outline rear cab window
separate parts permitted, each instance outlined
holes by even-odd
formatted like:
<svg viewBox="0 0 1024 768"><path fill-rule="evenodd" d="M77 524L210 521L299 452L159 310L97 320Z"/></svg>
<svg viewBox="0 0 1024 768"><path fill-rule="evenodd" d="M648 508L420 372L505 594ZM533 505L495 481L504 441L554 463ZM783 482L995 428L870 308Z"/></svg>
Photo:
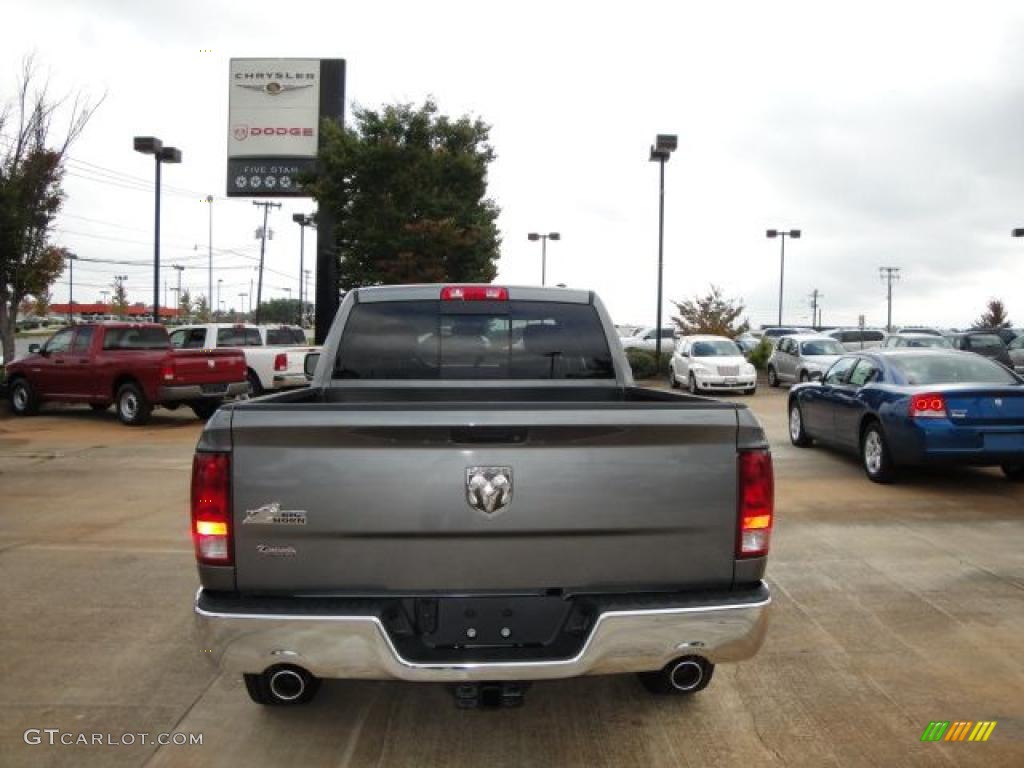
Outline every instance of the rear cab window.
<svg viewBox="0 0 1024 768"><path fill-rule="evenodd" d="M296 328L279 328L277 329L267 329L266 335L267 337L266 346L284 346L307 345L307 341L304 332Z"/></svg>
<svg viewBox="0 0 1024 768"><path fill-rule="evenodd" d="M551 302L507 301L442 302L435 300L359 303L352 310L342 334L333 374L333 379L422 380L483 379L613 379L615 375L608 344L596 309L591 305Z"/></svg>
<svg viewBox="0 0 1024 768"><path fill-rule="evenodd" d="M262 341L258 329L254 328L248 328L244 327L219 328L217 331L217 347L251 347L262 346Z"/></svg>
<svg viewBox="0 0 1024 768"><path fill-rule="evenodd" d="M125 328L106 328L103 342L103 349L107 351L124 350L153 350L170 348L170 341L165 328L147 327L127 327Z"/></svg>

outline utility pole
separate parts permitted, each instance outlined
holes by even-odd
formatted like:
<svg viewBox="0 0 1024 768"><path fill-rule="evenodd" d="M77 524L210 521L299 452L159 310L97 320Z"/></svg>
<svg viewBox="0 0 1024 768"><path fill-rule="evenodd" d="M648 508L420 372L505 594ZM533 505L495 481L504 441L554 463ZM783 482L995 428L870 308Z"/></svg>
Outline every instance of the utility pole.
<svg viewBox="0 0 1024 768"><path fill-rule="evenodd" d="M810 295L812 310L812 324L816 329L819 325L818 320L818 313L819 299L824 296L815 288Z"/></svg>
<svg viewBox="0 0 1024 768"><path fill-rule="evenodd" d="M208 226L208 280L207 311L212 318L214 312L212 305L214 300L213 289L212 266L212 208L214 199L212 195L207 195L206 200L209 207Z"/></svg>
<svg viewBox="0 0 1024 768"><path fill-rule="evenodd" d="M76 254L69 252L65 252L65 256L68 262L69 274L69 294L68 317L68 325L72 324L73 308L73 262L79 258Z"/></svg>
<svg viewBox="0 0 1024 768"><path fill-rule="evenodd" d="M176 315L180 320L181 312L181 284L182 274L184 270L184 267L179 265L173 265L173 269L177 270L178 276L177 295L178 303Z"/></svg>
<svg viewBox="0 0 1024 768"><path fill-rule="evenodd" d="M268 214L270 208L281 208L281 204L267 201L253 201L253 206L263 207L263 226L259 232L261 241L258 283L257 290L257 303L256 308L255 323L259 325L260 319L263 274L264 266L265 246L268 232L267 228ZM250 295L250 305L252 299Z"/></svg>
<svg viewBox="0 0 1024 768"><path fill-rule="evenodd" d="M893 282L900 279L900 267L884 266L879 268L880 277L887 282L887 321L886 328L887 332L891 332L892 328L892 286Z"/></svg>

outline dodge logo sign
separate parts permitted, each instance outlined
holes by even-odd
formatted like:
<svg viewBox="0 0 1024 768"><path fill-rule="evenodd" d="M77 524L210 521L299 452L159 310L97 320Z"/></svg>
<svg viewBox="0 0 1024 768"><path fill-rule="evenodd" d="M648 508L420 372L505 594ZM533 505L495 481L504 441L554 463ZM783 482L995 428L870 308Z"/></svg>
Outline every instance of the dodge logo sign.
<svg viewBox="0 0 1024 768"><path fill-rule="evenodd" d="M471 507L489 516L497 514L509 505L512 499L513 488L512 481L512 469L508 467L488 467L479 466L466 468L466 493L467 501Z"/></svg>
<svg viewBox="0 0 1024 768"><path fill-rule="evenodd" d="M249 134L249 130L247 125L238 125L233 128L233 135L235 139L239 141L243 141L247 138Z"/></svg>

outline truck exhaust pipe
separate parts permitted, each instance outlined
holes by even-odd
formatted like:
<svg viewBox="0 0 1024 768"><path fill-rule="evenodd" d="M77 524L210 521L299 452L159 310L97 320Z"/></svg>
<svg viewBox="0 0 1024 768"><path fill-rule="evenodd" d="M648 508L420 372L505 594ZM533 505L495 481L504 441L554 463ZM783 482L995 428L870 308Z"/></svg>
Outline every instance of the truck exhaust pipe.
<svg viewBox="0 0 1024 768"><path fill-rule="evenodd" d="M659 671L639 673L638 677L646 689L652 693L662 694L689 695L703 690L710 683L714 670L714 664L701 656L685 656L673 660Z"/></svg>
<svg viewBox="0 0 1024 768"><path fill-rule="evenodd" d="M675 689L683 693L687 693L697 688L703 680L705 675L704 666L695 659L686 659L676 662L669 672L669 681Z"/></svg>
<svg viewBox="0 0 1024 768"><path fill-rule="evenodd" d="M280 668L270 674L268 680L269 689L272 695L282 702L290 702L298 700L306 690L308 673L303 674L295 668Z"/></svg>

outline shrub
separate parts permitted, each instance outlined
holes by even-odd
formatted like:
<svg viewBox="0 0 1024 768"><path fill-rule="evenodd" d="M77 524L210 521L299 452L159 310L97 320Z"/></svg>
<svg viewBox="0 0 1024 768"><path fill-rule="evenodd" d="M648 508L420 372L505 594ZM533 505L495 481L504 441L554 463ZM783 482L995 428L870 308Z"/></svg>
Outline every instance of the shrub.
<svg viewBox="0 0 1024 768"><path fill-rule="evenodd" d="M748 358L749 362L759 371L764 371L767 366L767 362L773 350L771 342L766 339L762 339L758 345L749 353Z"/></svg>
<svg viewBox="0 0 1024 768"><path fill-rule="evenodd" d="M654 354L646 350L638 349L626 349L626 355L635 379L644 379L656 375L657 371L657 367Z"/></svg>

